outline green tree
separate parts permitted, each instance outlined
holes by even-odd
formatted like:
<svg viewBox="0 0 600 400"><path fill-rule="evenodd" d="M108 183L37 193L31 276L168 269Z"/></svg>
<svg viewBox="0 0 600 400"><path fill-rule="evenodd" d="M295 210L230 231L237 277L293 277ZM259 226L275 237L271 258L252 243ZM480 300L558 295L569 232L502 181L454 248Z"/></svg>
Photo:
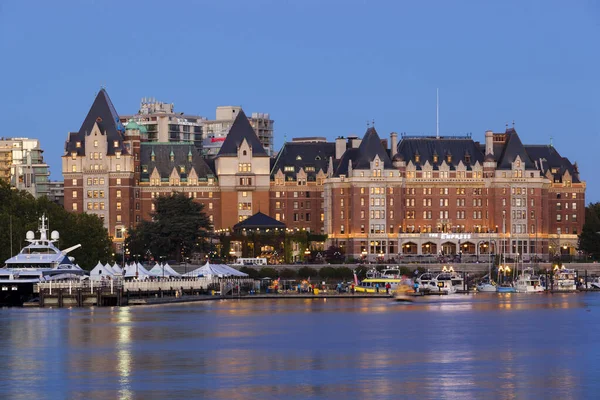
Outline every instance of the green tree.
<svg viewBox="0 0 600 400"><path fill-rule="evenodd" d="M62 250L81 243L81 247L68 253L68 257L74 257L76 263L85 269L91 269L99 261L106 262L111 258L112 244L107 231L104 227L102 222L96 215L71 213L44 197L36 199L27 192L13 189L6 182L0 182L0 225L4 227L0 232L0 260L3 261L15 255L20 249L28 244L25 239L27 231L33 231L38 238L39 219L44 213L48 220L49 235L56 230L61 236L55 245Z"/></svg>
<svg viewBox="0 0 600 400"><path fill-rule="evenodd" d="M298 270L298 276L301 278L306 279L310 277L316 278L319 275L317 270L313 268L309 267L303 267Z"/></svg>
<svg viewBox="0 0 600 400"><path fill-rule="evenodd" d="M279 272L279 276L283 279L295 279L297 274L296 275L296 271L290 268L284 268Z"/></svg>
<svg viewBox="0 0 600 400"><path fill-rule="evenodd" d="M586 207L585 214L585 222L583 226L581 234L579 236L579 243L578 245L579 249L590 255L595 259L600 258L600 234L597 232L600 232L600 203L591 203Z"/></svg>
<svg viewBox="0 0 600 400"><path fill-rule="evenodd" d="M164 256L180 261L186 256L190 256L192 252L205 249L206 240L212 227L207 216L203 211L203 204L195 202L190 198L180 193L176 193L169 196L160 196L154 202L156 211L152 214L153 220L142 222L129 232L126 242L131 251L135 254L146 254L149 250L155 257Z"/></svg>
<svg viewBox="0 0 600 400"><path fill-rule="evenodd" d="M260 278L267 278L275 279L279 276L277 272L274 268L270 267L262 267L258 272Z"/></svg>

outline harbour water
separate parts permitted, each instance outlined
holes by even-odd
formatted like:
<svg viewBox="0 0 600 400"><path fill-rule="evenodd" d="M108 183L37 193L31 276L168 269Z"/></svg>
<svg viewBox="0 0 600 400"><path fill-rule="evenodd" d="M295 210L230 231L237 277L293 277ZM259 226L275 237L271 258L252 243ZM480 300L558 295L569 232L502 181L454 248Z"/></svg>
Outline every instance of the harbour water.
<svg viewBox="0 0 600 400"><path fill-rule="evenodd" d="M14 399L144 399L181 398L232 399L284 398L289 399L330 398L511 399L561 399L598 398L600 391L599 293L582 294L496 295L455 295L403 306L387 299L313 300L230 300L142 307L51 309L0 309L0 397Z"/></svg>

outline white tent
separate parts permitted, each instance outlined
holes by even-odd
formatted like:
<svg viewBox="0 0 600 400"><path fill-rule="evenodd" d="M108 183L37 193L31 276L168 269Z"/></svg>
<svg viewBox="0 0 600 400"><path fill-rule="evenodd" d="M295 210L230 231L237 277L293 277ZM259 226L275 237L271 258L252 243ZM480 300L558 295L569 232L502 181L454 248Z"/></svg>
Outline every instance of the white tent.
<svg viewBox="0 0 600 400"><path fill-rule="evenodd" d="M208 261L205 265L183 275L189 277L197 277L201 276L206 277L228 277L232 276L239 277L247 277L248 275L233 268L227 265L221 264L210 264Z"/></svg>
<svg viewBox="0 0 600 400"><path fill-rule="evenodd" d="M93 280L98 281L102 279L104 277L114 277L114 272L113 274L112 270L107 270L105 266L98 262L98 263L90 272L90 279Z"/></svg>
<svg viewBox="0 0 600 400"><path fill-rule="evenodd" d="M161 266L158 262L155 265L149 272L159 277L177 277L181 276L180 274L175 271L170 267L168 263L165 264Z"/></svg>
<svg viewBox="0 0 600 400"><path fill-rule="evenodd" d="M114 274L114 270L113 270L111 265L108 263L104 265L105 269L110 272Z"/></svg>
<svg viewBox="0 0 600 400"><path fill-rule="evenodd" d="M122 275L123 271L121 267L115 262L112 267L113 272L118 275Z"/></svg>
<svg viewBox="0 0 600 400"><path fill-rule="evenodd" d="M145 280L150 277L154 277L155 275L146 270L141 264L131 263L133 264L126 265L125 270L123 274L125 278L134 278L137 276L139 280Z"/></svg>

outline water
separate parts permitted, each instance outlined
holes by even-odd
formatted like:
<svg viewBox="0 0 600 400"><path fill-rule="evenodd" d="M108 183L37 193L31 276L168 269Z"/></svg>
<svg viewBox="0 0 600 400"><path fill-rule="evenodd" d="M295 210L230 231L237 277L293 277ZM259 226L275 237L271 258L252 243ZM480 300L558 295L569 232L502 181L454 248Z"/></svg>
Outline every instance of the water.
<svg viewBox="0 0 600 400"><path fill-rule="evenodd" d="M84 309L0 309L0 397L14 399L125 399L202 398L212 399L283 398L345 398L380 399L395 398L450 399L484 398L489 399L560 399L597 398L600 391L599 293L554 295L485 295L433 298L426 303L403 305L385 299L317 300L234 300L158 306Z"/></svg>

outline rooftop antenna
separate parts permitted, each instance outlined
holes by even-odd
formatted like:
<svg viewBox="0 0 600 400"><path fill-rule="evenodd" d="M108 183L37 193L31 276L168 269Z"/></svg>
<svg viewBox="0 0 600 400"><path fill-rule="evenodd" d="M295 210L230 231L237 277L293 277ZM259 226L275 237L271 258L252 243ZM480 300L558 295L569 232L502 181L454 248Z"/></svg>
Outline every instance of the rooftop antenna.
<svg viewBox="0 0 600 400"><path fill-rule="evenodd" d="M372 123L372 127L375 127L375 121L373 118Z"/></svg>
<svg viewBox="0 0 600 400"><path fill-rule="evenodd" d="M550 136L550 147L553 147L553 136Z"/></svg>
<svg viewBox="0 0 600 400"><path fill-rule="evenodd" d="M370 126L369 120L366 121L367 128L371 127Z"/></svg>
<svg viewBox="0 0 600 400"><path fill-rule="evenodd" d="M436 88L436 138L438 139L440 138L439 133L439 88Z"/></svg>

